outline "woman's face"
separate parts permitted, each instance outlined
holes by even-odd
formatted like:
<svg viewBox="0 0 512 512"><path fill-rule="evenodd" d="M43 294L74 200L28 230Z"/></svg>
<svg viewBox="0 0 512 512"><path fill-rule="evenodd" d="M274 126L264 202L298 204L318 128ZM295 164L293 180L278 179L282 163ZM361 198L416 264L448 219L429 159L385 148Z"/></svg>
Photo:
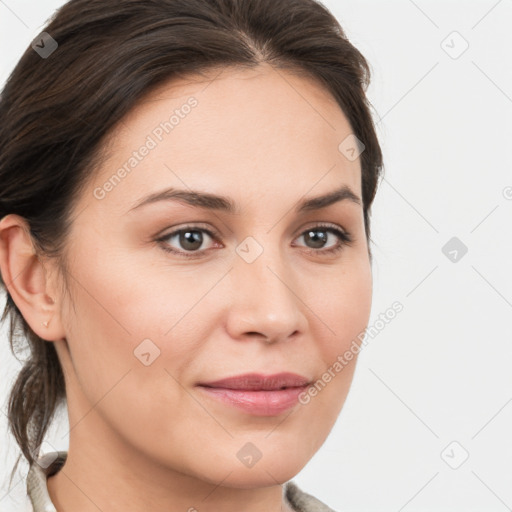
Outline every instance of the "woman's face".
<svg viewBox="0 0 512 512"><path fill-rule="evenodd" d="M353 374L355 357L349 365L336 365L367 325L371 307L372 278L363 218L360 159L346 148L352 128L333 98L317 83L264 65L254 70L213 72L211 80L173 81L144 99L117 128L109 156L80 197L67 248L68 282L72 300L63 295L61 312L66 341L57 341L57 349L65 370L70 420L70 451L85 441L103 454L115 451L128 462L137 460L206 481L239 488L272 485L294 477L325 441L344 403ZM321 383L315 396L303 393L301 399L285 403L282 392L232 392L235 401L257 401L241 407L198 385L251 372L265 376L288 371ZM332 202L306 202L344 188L352 192ZM180 195L144 203L149 196L172 190ZM350 245L335 230L350 233Z"/></svg>

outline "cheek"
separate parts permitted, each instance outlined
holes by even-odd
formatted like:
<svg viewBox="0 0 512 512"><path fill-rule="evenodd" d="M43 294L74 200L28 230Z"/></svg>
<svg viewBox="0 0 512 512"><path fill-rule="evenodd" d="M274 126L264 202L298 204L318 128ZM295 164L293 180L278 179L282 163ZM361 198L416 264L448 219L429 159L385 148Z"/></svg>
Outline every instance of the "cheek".
<svg viewBox="0 0 512 512"><path fill-rule="evenodd" d="M81 256L72 272L72 289L73 303L68 310L67 322L68 339L75 372L80 386L90 403L95 403L128 372L132 388L126 401L136 400L150 391L149 386L156 388L150 393L154 398L161 396L164 401L169 400L169 384L172 380L171 374L181 381L197 351L200 341L207 338L209 325L205 310L201 301L218 277L219 269L210 276L199 277L187 269L171 269L155 263L140 255L132 256L103 247L95 254L102 254L101 261L85 251L77 251Z"/></svg>
<svg viewBox="0 0 512 512"><path fill-rule="evenodd" d="M128 282L117 267L116 273L105 268L100 272L81 276L80 281L87 283L87 291L78 285L73 293L76 310L68 319L70 352L76 381L76 395L70 410L71 424L79 424L79 429L94 428L99 417L122 439L144 450L147 443L155 449L155 457L158 447L151 440L172 439L173 432L190 429L190 419L176 412L187 410L187 396L177 382L182 380L194 352L191 346L192 335L182 340L178 331L182 324L165 336L161 333L170 329L179 319L180 309L186 309L182 302L172 303L173 291L168 289L164 295L164 285L157 289L146 286L136 286L143 278L132 275ZM148 433L149 441L141 432Z"/></svg>
<svg viewBox="0 0 512 512"><path fill-rule="evenodd" d="M360 259L342 269L330 279L322 279L311 285L308 290L308 305L317 317L313 323L311 336L314 341L316 353L323 363L314 386L302 396L301 403L308 415L312 431L326 435L330 431L340 412L350 388L361 344L370 316L372 300L372 277L369 262ZM321 435L315 439L322 439Z"/></svg>
<svg viewBox="0 0 512 512"><path fill-rule="evenodd" d="M349 347L354 339L359 341L368 323L372 304L372 279L370 263L366 260L354 258L353 262L349 262L342 268L338 269L334 275L320 280L310 286L307 292L308 304L319 319L315 324L319 326L318 339L322 339L323 343L318 344L322 351L325 363L330 364Z"/></svg>

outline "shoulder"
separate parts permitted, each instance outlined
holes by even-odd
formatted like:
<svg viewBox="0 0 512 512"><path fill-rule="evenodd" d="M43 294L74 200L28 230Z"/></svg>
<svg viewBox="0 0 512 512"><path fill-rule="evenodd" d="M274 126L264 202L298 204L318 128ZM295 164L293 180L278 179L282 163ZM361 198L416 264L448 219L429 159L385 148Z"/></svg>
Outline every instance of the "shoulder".
<svg viewBox="0 0 512 512"><path fill-rule="evenodd" d="M287 501L294 510L298 512L336 512L335 510L328 507L327 505L316 498L300 489L293 481L288 481L284 487L284 491Z"/></svg>

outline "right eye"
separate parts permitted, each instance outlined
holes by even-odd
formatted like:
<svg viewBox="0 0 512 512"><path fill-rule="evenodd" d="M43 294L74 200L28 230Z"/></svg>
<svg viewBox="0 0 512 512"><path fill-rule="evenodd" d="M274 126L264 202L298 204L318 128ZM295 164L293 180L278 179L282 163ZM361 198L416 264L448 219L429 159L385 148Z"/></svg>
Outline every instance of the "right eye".
<svg viewBox="0 0 512 512"><path fill-rule="evenodd" d="M196 253L203 254L207 249L199 250L204 242L204 238L203 233L206 233L211 239L216 240L216 235L209 230L195 226L185 226L185 227L175 230L157 239L157 240L165 251L184 257L199 257ZM173 247L166 241L176 239L176 242L182 247L180 248Z"/></svg>

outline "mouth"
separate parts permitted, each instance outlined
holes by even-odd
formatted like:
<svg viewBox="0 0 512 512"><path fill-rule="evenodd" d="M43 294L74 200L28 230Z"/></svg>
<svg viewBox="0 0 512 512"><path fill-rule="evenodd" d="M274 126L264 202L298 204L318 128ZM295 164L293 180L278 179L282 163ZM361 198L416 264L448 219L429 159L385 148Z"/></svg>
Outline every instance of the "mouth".
<svg viewBox="0 0 512 512"><path fill-rule="evenodd" d="M296 405L299 396L311 384L311 380L300 375L288 372L265 376L261 374L251 373L204 383L200 383L196 386L210 398L229 406L235 407L247 413L262 416L276 416Z"/></svg>

